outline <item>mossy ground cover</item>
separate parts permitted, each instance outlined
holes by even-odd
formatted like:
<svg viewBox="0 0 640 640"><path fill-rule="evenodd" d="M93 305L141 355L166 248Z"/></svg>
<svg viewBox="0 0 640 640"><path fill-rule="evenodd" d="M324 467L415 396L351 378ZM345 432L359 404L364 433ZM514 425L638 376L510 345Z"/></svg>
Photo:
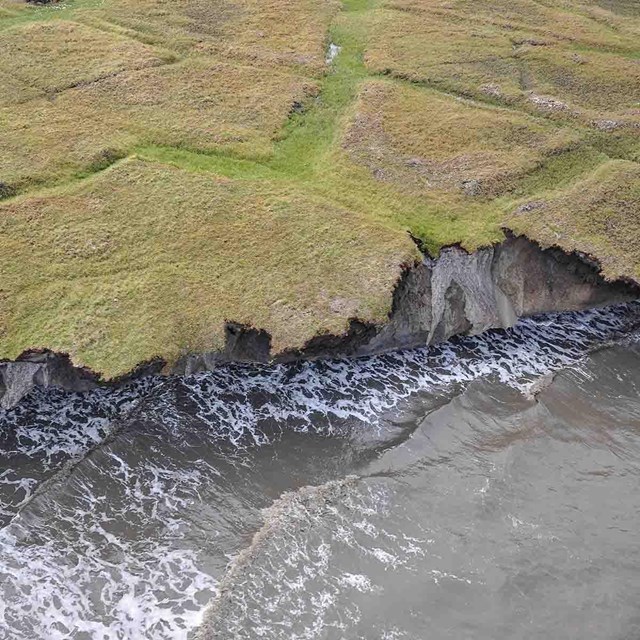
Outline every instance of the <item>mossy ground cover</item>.
<svg viewBox="0 0 640 640"><path fill-rule="evenodd" d="M172 361L186 352L221 349L227 320L269 331L275 352L298 348L319 332L345 332L351 318L380 323L385 318L400 269L420 257L409 233L435 255L443 245L458 243L470 250L501 240L505 223L541 241L591 253L603 262L607 277L638 277L638 193L640 16L622 0L537 0L344 0L184 0L68 0L47 6L29 6L20 0L0 0L0 51L9 64L0 75L0 197L8 198L0 207L0 357L13 358L28 349L45 347L70 353L74 361L114 378L153 356ZM330 65L324 59L330 41L341 49Z"/></svg>

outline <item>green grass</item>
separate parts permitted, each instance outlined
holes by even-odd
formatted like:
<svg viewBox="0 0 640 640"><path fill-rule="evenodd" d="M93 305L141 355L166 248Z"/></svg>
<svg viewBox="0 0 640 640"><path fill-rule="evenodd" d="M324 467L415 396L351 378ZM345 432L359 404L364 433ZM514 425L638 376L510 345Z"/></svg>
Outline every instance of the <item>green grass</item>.
<svg viewBox="0 0 640 640"><path fill-rule="evenodd" d="M595 257L600 262L604 276L614 279L621 275L640 281L640 166L636 162L613 160L602 165L595 171L570 185L542 195L538 193L532 207L530 201L522 201L506 222L515 231L533 237L544 246L560 245L568 250L576 250Z"/></svg>
<svg viewBox="0 0 640 640"><path fill-rule="evenodd" d="M347 0L342 3L310 0L101 0L72 0L49 7L26 6L19 0L0 0L0 51L13 63L0 73L0 216L0 357L14 358L26 349L46 347L71 354L73 360L111 379L156 356L172 362L187 352L221 349L227 320L268 330L275 352L301 347L316 334L345 332L352 317L377 324L385 319L401 268L420 257L409 233L435 256L443 246L457 243L470 250L502 240L505 224L543 243L589 252L602 261L606 276L638 278L638 194L640 54L640 21L622 0L604 2L529 0ZM329 68L323 60L329 42L342 48Z"/></svg>
<svg viewBox="0 0 640 640"><path fill-rule="evenodd" d="M164 147L141 147L136 150L142 157L168 163L191 171L209 171L235 179L296 180L309 193L315 193L394 229L408 231L422 240L432 253L437 254L441 246L458 242L471 249L497 241L502 237L499 227L500 213L483 203L467 203L462 198L431 194L401 193L392 185L381 184L364 169L351 161L342 149L342 139L361 86L369 77L364 62L368 31L365 19L369 11L376 6L375 0L352 0L346 4L330 30L327 41L339 44L341 49L322 85L318 97L309 101L307 110L290 118L270 157L258 162L240 159L223 151L205 155Z"/></svg>
<svg viewBox="0 0 640 640"><path fill-rule="evenodd" d="M318 98L308 113L293 116L289 121L283 133L284 139L276 148L270 166L281 172L302 177L312 176L326 159L336 141L341 117L356 96L358 85L367 75L363 60L367 39L366 27L361 16L369 11L375 4L376 0L346 0L342 12L335 20L329 32L327 41L339 44L341 51L335 59L331 71L325 78Z"/></svg>
<svg viewBox="0 0 640 640"><path fill-rule="evenodd" d="M410 237L307 193L283 181L232 180L136 160L127 160L85 181L35 196L19 198L0 206L2 305L0 309L0 353L11 359L37 344L70 354L75 364L91 367L108 379L123 375L140 363L159 356L171 363L185 353L222 349L226 320L266 329L271 334L273 354L301 347L317 334L346 332L350 317L380 324L391 309L391 291L403 267L419 257Z"/></svg>

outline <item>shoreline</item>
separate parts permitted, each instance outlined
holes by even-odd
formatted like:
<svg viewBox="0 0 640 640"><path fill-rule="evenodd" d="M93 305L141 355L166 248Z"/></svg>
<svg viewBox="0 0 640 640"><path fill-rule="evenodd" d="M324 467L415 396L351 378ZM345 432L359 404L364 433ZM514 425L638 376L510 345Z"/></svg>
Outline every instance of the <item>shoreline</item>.
<svg viewBox="0 0 640 640"><path fill-rule="evenodd" d="M348 331L341 335L328 334L316 336L301 349L272 353L270 336L266 331L229 321L225 327L225 347L222 351L186 354L170 365L160 357L139 365L125 376L107 381L89 369L75 366L68 355L53 352L45 348L29 350L14 361L0 362L0 408L12 408L35 386L54 387L72 391L85 391L95 387L118 385L150 374L186 375L215 368L223 363L236 362L275 363L333 357L356 357L434 344L458 335L475 335L489 329L511 327L520 318L547 312L577 311L640 298L640 287L636 282L620 281L609 282L602 277L598 263L589 257L574 253L569 254L557 247L544 248L525 237L509 233L502 243L470 253L457 246L444 248L438 258L424 257L423 261L405 269L395 287L391 311L386 322L379 326L353 318Z"/></svg>

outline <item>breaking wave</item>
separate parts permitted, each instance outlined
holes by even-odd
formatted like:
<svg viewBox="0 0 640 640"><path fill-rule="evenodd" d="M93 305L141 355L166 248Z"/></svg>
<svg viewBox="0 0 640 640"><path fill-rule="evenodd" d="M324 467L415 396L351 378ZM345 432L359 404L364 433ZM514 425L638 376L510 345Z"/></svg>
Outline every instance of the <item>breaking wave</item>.
<svg viewBox="0 0 640 640"><path fill-rule="evenodd" d="M344 427L359 423L372 427L391 409L397 409L402 401L416 394L460 387L481 377L493 377L527 394L538 378L579 362L595 348L626 337L640 324L640 302L577 313L553 314L523 320L510 330L493 330L474 337L464 337L434 346L356 359L324 360L272 366L232 365L186 378L182 382L183 392L193 404L193 410L199 421L210 428L209 437L230 442L236 447L269 443L283 430L315 431L324 434L344 433ZM164 417L179 428L182 416L164 406Z"/></svg>
<svg viewBox="0 0 640 640"><path fill-rule="evenodd" d="M369 433L381 428L390 411L402 412L412 397L436 393L457 394L469 382L489 375L526 393L539 377L580 362L593 348L623 338L640 323L640 303L597 310L526 319L513 328L455 340L437 346L357 359L339 359L270 366L234 364L182 379L148 378L119 389L101 389L80 394L35 390L16 409L0 413L0 524L0 636L13 640L41 638L155 639L184 638L200 623L207 603L217 593L230 556L240 551L225 542L224 524L202 513L214 511L224 478L222 467L250 465L249 452L277 442L286 432L348 437L358 430ZM293 520L301 527L314 509L331 509L312 490L284 498L264 515L274 536L264 540L286 539L286 522ZM334 518L373 509L377 515L386 507L381 493L356 496L344 488L352 479L325 487L341 504ZM335 589L366 590L372 587L356 569L339 577ZM354 540L368 556L394 567L390 549ZM294 580L314 579L312 573L326 561L320 540L306 570ZM231 573L247 570L246 553L232 564ZM327 610L321 599L303 605ZM258 511L247 519L253 527L259 520ZM345 615L359 616L345 604ZM231 602L222 597L217 601L228 608ZM236 613L245 605L233 601ZM292 600L286 606L304 606Z"/></svg>

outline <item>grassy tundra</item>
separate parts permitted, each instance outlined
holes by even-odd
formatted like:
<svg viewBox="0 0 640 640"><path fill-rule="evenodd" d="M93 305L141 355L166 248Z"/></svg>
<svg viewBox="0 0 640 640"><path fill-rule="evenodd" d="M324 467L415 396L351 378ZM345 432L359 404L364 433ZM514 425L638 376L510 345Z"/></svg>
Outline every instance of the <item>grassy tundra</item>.
<svg viewBox="0 0 640 640"><path fill-rule="evenodd" d="M421 258L412 237L433 254L455 242L470 250L501 240L505 226L547 245L579 250L599 260L606 277L640 279L640 6L633 0L306 0L71 0L43 4L0 0L0 358L14 359L27 349L46 348L70 354L73 361L112 379L157 356L171 363L185 353L221 348L226 320L269 331L275 352L301 347L316 334L345 332L351 317L379 324L390 310L392 290L403 268ZM341 48L334 60L325 60L330 42Z"/></svg>

